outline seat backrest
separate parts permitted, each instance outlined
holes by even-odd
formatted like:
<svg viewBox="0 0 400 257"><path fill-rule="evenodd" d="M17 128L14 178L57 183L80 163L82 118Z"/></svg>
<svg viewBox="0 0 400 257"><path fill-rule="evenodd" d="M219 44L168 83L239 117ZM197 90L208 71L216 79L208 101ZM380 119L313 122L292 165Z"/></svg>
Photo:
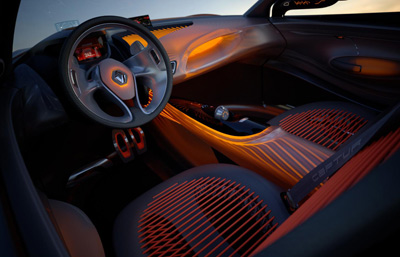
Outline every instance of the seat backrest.
<svg viewBox="0 0 400 257"><path fill-rule="evenodd" d="M83 211L72 205L67 203L55 200L48 200L49 213L52 217L61 239L63 240L66 247L71 256L72 257L82 256L89 257L104 257L105 255L101 240L95 227L91 221Z"/></svg>

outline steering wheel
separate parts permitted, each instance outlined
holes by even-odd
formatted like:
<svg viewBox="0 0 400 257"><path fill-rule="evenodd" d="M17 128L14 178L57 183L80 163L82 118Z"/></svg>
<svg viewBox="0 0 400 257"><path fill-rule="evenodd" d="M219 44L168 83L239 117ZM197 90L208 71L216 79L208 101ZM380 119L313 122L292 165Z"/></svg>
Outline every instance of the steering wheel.
<svg viewBox="0 0 400 257"><path fill-rule="evenodd" d="M172 89L172 74L169 57L161 43L147 28L128 19L114 16L103 16L86 21L73 30L64 43L60 55L60 70L62 85L73 105L94 121L110 127L129 128L140 126L152 120L163 110L169 99ZM126 50L121 49L124 44L110 44L113 35L133 36L142 39L131 44L125 43Z"/></svg>

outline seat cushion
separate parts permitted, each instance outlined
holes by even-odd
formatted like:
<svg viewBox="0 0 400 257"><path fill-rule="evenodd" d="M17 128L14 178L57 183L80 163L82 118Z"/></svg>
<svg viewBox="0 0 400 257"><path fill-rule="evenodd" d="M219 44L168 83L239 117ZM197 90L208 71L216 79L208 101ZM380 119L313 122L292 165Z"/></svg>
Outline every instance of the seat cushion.
<svg viewBox="0 0 400 257"><path fill-rule="evenodd" d="M234 165L222 164L213 164L198 167L188 170L158 185L129 204L120 214L117 218L114 227L114 245L117 256L168 256L186 253L190 254L199 253L201 257L210 252L212 257L220 254L237 256L249 253L256 247L281 223L289 216L279 195L284 190L277 187L252 171Z"/></svg>
<svg viewBox="0 0 400 257"><path fill-rule="evenodd" d="M278 126L285 131L291 134L305 139L336 152L341 146L370 121L376 119L376 112L351 103L339 102L317 102L297 107L278 116L268 122L271 126Z"/></svg>

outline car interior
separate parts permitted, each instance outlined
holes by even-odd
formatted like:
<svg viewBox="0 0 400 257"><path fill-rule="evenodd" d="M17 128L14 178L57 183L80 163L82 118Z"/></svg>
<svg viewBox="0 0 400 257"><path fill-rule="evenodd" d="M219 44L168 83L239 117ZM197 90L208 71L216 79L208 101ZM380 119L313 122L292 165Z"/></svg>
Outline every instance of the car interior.
<svg viewBox="0 0 400 257"><path fill-rule="evenodd" d="M400 13L389 13L300 16L285 15L288 10L305 8L294 2L309 2L319 7L330 6L338 1L317 1L267 0L258 2L242 16L199 15L150 21L148 16L130 18L103 16L91 19L76 27L62 30L43 40L30 49L13 55L2 53L0 98L1 174L1 221L12 236L1 240L19 256L361 256L369 253L381 255L395 250L399 232L400 194L398 185L400 158L399 100L400 96ZM5 42L1 42L1 49L11 48ZM4 28L5 33L12 34L12 29Z"/></svg>

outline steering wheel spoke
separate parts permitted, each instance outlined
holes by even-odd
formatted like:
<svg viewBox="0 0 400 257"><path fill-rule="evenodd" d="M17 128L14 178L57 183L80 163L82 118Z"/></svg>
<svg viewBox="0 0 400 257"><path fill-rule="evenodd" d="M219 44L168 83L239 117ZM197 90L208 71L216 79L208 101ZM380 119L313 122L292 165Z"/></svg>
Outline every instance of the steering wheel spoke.
<svg viewBox="0 0 400 257"><path fill-rule="evenodd" d="M161 72L165 72L166 70L165 62L162 59L159 52L152 46L148 45L148 46L140 51L141 52L136 53L125 61L124 60L124 64L128 66L135 75L136 76L153 76Z"/></svg>
<svg viewBox="0 0 400 257"><path fill-rule="evenodd" d="M88 78L95 67L88 70L83 69L85 68L80 67L76 59L77 58L71 58L70 65L69 74L73 88L77 95L83 95L87 94L92 91L96 90L99 86L97 82L97 81L92 80L88 79Z"/></svg>
<svg viewBox="0 0 400 257"><path fill-rule="evenodd" d="M152 113L159 105L164 97L165 96L168 82L168 79L166 75L167 71L166 62L162 57L159 51L153 47L149 44L148 46L132 56L123 63L128 66L134 75L136 79L136 98L137 104L142 103L148 99L139 99L141 95L138 88L143 88L140 90L151 90L152 98L151 102L145 107L140 107L143 113L148 114Z"/></svg>
<svg viewBox="0 0 400 257"><path fill-rule="evenodd" d="M132 108L128 107L128 105L116 95L109 89L105 86L101 89L105 93L104 95L110 102L111 103L121 111L121 114L117 115L111 115L107 113L100 108L99 112L97 114L103 118L105 119L112 120L115 122L126 123L132 122L134 118L132 110ZM98 102L95 103L99 106Z"/></svg>

